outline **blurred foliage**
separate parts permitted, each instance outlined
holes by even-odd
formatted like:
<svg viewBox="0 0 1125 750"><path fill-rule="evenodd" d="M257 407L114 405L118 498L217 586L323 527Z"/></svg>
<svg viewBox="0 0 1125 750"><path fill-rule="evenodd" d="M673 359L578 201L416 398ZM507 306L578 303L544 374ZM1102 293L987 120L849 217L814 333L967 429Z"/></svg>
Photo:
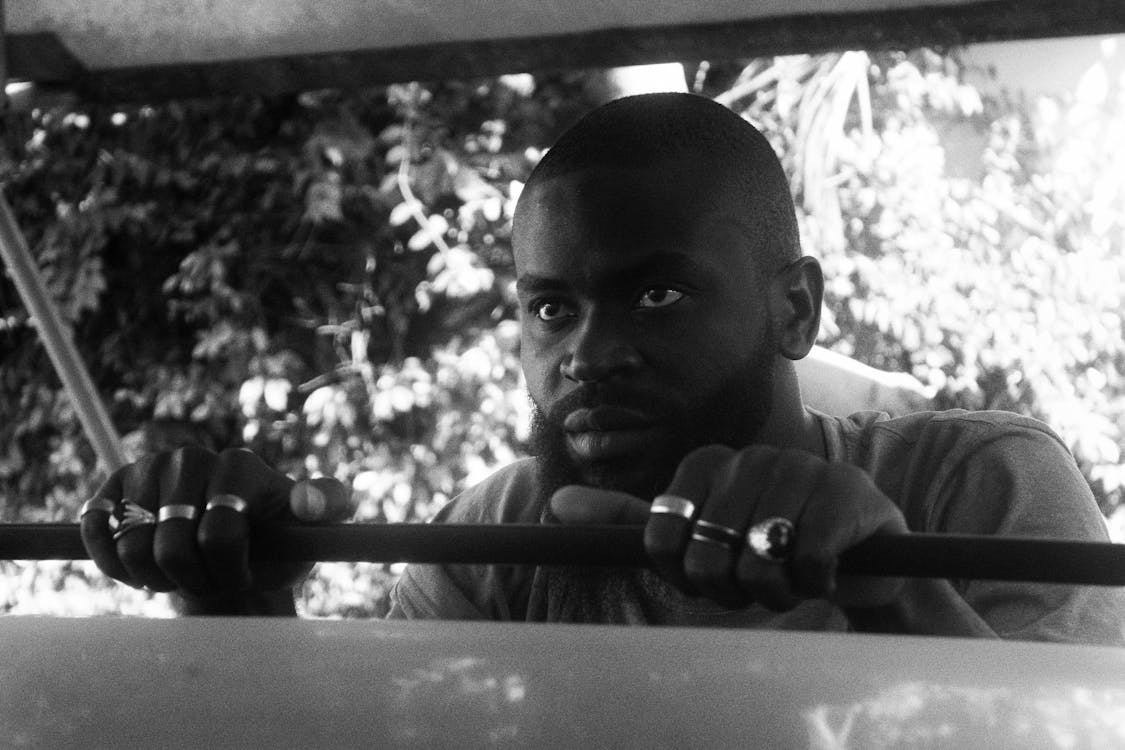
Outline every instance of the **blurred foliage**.
<svg viewBox="0 0 1125 750"><path fill-rule="evenodd" d="M5 118L3 187L132 455L187 444L250 447L295 478L332 474L353 488L361 521L423 519L459 491L523 451L529 411L519 372L509 229L514 199L543 148L600 96L596 71L284 96L179 102L137 107L57 107ZM1114 165L1086 139L1121 132L1120 95L1108 92L1088 118L1081 102L1035 104L986 99L960 81L955 58L917 52L792 57L696 67L695 87L740 111L770 134L794 180L808 250L822 257L829 278L825 343L875 366L911 372L935 389L940 404L1007 408L1040 416L1056 426L1076 452L1106 511L1121 502L1122 398L1122 214ZM11 285L0 280L0 519L67 520L100 480L89 448ZM171 613L165 601L109 584L85 564L4 563L0 611ZM309 615L370 616L384 613L392 566L321 564L304 587L300 608ZM957 169L947 154L954 136L980 145L979 155Z"/></svg>
<svg viewBox="0 0 1125 750"><path fill-rule="evenodd" d="M720 97L770 134L791 175L807 248L823 260L827 282L823 344L876 367L913 374L936 392L936 406L1010 410L1038 417L1053 426L1076 456L1104 511L1109 512L1125 501L1125 311L1125 153L1118 140L1125 127L1125 92L1110 85L1102 66L1093 67L1069 99L988 97L963 81L957 58L920 50L909 54L856 52L783 58L751 64Z"/></svg>
<svg viewBox="0 0 1125 750"><path fill-rule="evenodd" d="M509 230L513 198L545 145L592 104L582 72L533 79L522 75L430 86L404 85L345 95L327 91L282 98L178 101L156 106L49 109L6 120L3 161L4 187L27 237L132 455L192 443L216 449L245 445L296 478L332 474L354 488L360 520L418 520L516 454L527 437L528 403L520 387ZM98 485L93 456L12 286L0 284L0 340L4 361L0 400L0 486L3 520L67 520ZM382 614L391 573L386 565L324 566L307 582L303 604L309 614ZM58 592L65 576L49 565L37 588ZM38 566L5 563L7 580L27 578ZM0 600L0 607L19 612L13 593ZM96 603L75 605L84 612L115 610Z"/></svg>

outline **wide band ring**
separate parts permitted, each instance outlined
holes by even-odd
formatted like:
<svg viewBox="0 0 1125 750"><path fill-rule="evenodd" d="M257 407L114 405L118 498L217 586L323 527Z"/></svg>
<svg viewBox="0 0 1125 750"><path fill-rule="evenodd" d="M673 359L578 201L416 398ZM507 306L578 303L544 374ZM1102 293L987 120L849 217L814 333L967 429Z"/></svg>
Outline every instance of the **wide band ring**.
<svg viewBox="0 0 1125 750"><path fill-rule="evenodd" d="M172 519L184 519L190 521L194 520L198 515L198 510L195 505L183 504L171 504L160 507L157 517L159 523Z"/></svg>
<svg viewBox="0 0 1125 750"><path fill-rule="evenodd" d="M156 516L147 509L130 500L123 500L115 509L109 520L109 527L114 530L113 538L115 542L129 532L143 526L157 524Z"/></svg>
<svg viewBox="0 0 1125 750"><path fill-rule="evenodd" d="M774 517L762 521L750 527L746 535L747 548L758 558L771 562L783 562L791 556L795 535L795 528L792 522L784 518Z"/></svg>
<svg viewBox="0 0 1125 750"><path fill-rule="evenodd" d="M95 511L99 511L112 515L117 505L116 502L103 497L94 497L84 502L81 507L78 516L80 521L86 514Z"/></svg>
<svg viewBox="0 0 1125 750"><path fill-rule="evenodd" d="M689 521L694 518L696 507L694 503L686 498L670 494L663 494L658 496L651 502L650 514L663 514L681 517Z"/></svg>
<svg viewBox="0 0 1125 750"><path fill-rule="evenodd" d="M735 529L701 519L696 521L691 536L692 540L721 546L731 550L740 543L742 536L741 532Z"/></svg>
<svg viewBox="0 0 1125 750"><path fill-rule="evenodd" d="M245 499L237 495L227 493L214 496L206 505L205 510L209 511L218 508L227 508L239 513L244 513L248 510L249 504Z"/></svg>

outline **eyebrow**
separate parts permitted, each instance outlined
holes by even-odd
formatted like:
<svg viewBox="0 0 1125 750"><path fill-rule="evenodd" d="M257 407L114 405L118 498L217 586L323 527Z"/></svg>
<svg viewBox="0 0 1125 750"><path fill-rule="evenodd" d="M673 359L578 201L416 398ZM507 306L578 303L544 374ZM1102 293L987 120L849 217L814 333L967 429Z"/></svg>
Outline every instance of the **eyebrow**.
<svg viewBox="0 0 1125 750"><path fill-rule="evenodd" d="M566 288L567 285L560 281L552 278L533 274L526 274L519 277L516 282L517 293L532 294L541 292L560 291Z"/></svg>
<svg viewBox="0 0 1125 750"><path fill-rule="evenodd" d="M677 252L651 254L639 262L611 270L599 285L611 288L623 286L640 278L648 276L668 275L685 276L700 279L712 274L704 266L690 256ZM527 294L563 291L573 286L562 279L528 273L520 276L516 281L517 292Z"/></svg>

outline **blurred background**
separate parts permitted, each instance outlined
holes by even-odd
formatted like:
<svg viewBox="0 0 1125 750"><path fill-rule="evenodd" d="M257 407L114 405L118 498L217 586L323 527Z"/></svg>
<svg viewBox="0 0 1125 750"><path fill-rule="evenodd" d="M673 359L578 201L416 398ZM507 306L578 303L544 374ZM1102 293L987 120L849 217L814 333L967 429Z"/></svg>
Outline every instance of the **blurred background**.
<svg viewBox="0 0 1125 750"><path fill-rule="evenodd" d="M645 90L682 89L718 99L767 133L789 173L807 252L820 258L827 276L827 300L817 359L803 374L812 399L832 411L887 401L894 408L1002 408L1042 418L1070 447L1119 540L1125 535L1125 145L1125 37L1082 37L1073 40L745 59L701 59L639 68L566 70L270 96L189 98L116 106L61 99L4 115L0 183L130 456L181 445L249 447L294 477L333 475L354 489L362 522L423 520L465 487L525 452L529 410L518 365L518 333L509 237L512 209L524 180L550 143L583 113L611 97ZM0 277L0 522L70 521L105 476L9 279ZM170 602L111 583L87 562L0 562L0 613L80 615L107 613L171 615ZM384 614L395 566L320 564L304 586L298 606L308 616L370 617ZM841 372L860 374L848 393L818 393Z"/></svg>

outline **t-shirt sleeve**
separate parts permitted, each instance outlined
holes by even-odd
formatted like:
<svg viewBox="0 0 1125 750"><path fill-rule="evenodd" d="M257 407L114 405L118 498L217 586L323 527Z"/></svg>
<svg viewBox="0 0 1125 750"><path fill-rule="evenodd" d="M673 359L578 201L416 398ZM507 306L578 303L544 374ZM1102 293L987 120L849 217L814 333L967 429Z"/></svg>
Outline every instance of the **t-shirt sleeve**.
<svg viewBox="0 0 1125 750"><path fill-rule="evenodd" d="M392 592L388 619L433 619L522 620L534 568L525 566L470 565L431 565L416 564L407 566ZM525 460L508 466L460 495L444 507L430 522L455 524L539 523L541 514L539 491L533 461Z"/></svg>
<svg viewBox="0 0 1125 750"><path fill-rule="evenodd" d="M930 530L960 534L980 534L1109 542L1106 524L1071 454L1050 430L1019 423L983 428L969 449L946 466L938 486L939 500L931 507ZM1009 638L1125 646L1125 592L1112 587L973 580L954 583L969 605L1001 636Z"/></svg>

